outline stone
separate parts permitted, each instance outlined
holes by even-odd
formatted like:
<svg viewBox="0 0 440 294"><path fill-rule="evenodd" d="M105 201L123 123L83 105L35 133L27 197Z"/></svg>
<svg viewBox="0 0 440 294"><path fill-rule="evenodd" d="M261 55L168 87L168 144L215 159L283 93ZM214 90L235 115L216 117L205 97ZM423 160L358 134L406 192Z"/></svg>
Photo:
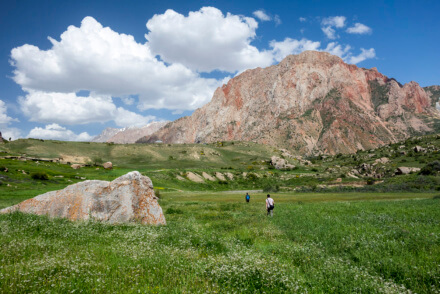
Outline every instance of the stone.
<svg viewBox="0 0 440 294"><path fill-rule="evenodd" d="M413 152L419 153L426 152L426 149L421 147L422 146L415 146L413 150L415 151Z"/></svg>
<svg viewBox="0 0 440 294"><path fill-rule="evenodd" d="M342 182L342 178L337 178L336 181L337 183L341 183Z"/></svg>
<svg viewBox="0 0 440 294"><path fill-rule="evenodd" d="M185 181L185 178L181 177L183 176L177 175L176 174L176 178L181 181Z"/></svg>
<svg viewBox="0 0 440 294"><path fill-rule="evenodd" d="M79 164L73 164L72 163L71 168L76 169L80 169L81 167L81 165Z"/></svg>
<svg viewBox="0 0 440 294"><path fill-rule="evenodd" d="M290 164L284 159L276 156L272 156L271 159L270 164L276 168L277 169L291 169L295 168L295 166Z"/></svg>
<svg viewBox="0 0 440 294"><path fill-rule="evenodd" d="M403 175L410 174L412 172L419 172L420 170L420 168L410 167L398 167L395 172L396 175Z"/></svg>
<svg viewBox="0 0 440 294"><path fill-rule="evenodd" d="M234 180L234 175L231 173L227 172L226 174L225 172L225 176L230 180Z"/></svg>
<svg viewBox="0 0 440 294"><path fill-rule="evenodd" d="M386 164L387 163L390 161L389 158L385 157L381 157L383 158L376 159L375 162L376 163Z"/></svg>
<svg viewBox="0 0 440 294"><path fill-rule="evenodd" d="M103 168L106 169L112 169L113 167L112 163L111 162L107 162L103 164Z"/></svg>
<svg viewBox="0 0 440 294"><path fill-rule="evenodd" d="M205 182L204 181L203 178L199 176L199 175L192 172L188 172L186 175L186 177L190 180L194 182L201 183Z"/></svg>
<svg viewBox="0 0 440 294"><path fill-rule="evenodd" d="M215 175L218 179L222 181L226 181L226 180L225 176L221 173L220 172L216 172Z"/></svg>
<svg viewBox="0 0 440 294"><path fill-rule="evenodd" d="M210 175L205 172L203 172L202 175L204 178L210 181L216 181L216 179Z"/></svg>
<svg viewBox="0 0 440 294"><path fill-rule="evenodd" d="M155 195L152 182L148 177L141 175L137 170L126 174L110 182L106 181L90 180L71 185L62 190L49 192L24 201L16 205L0 210L0 213L8 213L17 211L52 217L66 218L73 221L80 220L93 220L111 223L118 223L139 222L143 224L165 225L166 221L164 215Z"/></svg>

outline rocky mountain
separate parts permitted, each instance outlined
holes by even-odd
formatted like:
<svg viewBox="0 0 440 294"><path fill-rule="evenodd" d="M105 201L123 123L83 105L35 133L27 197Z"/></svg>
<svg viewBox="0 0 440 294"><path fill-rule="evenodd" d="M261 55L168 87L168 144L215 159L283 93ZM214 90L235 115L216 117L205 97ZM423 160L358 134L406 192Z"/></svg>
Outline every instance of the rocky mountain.
<svg viewBox="0 0 440 294"><path fill-rule="evenodd" d="M92 139L91 142L107 142L108 138L109 139L122 130L123 129L112 128L108 127L110 128L107 128L100 134Z"/></svg>
<svg viewBox="0 0 440 294"><path fill-rule="evenodd" d="M438 97L433 92L425 91L415 81L402 85L395 80L378 72L376 68L367 69L344 63L342 59L325 52L307 51L297 55L290 55L276 65L266 68L247 70L216 90L210 103L197 110L191 115L172 122L151 136L144 137L137 142L153 142L160 139L165 143L181 143L227 141L231 140L250 141L296 150L303 154L331 153L329 154L355 152L359 149L368 149L406 138L413 135L432 132L439 126L440 114L435 107Z"/></svg>
<svg viewBox="0 0 440 294"><path fill-rule="evenodd" d="M163 122L152 122L142 127L130 127L121 129L109 128L105 129L102 133L93 139L92 142L111 142L119 144L125 144L134 143L140 138L145 136L149 136L155 132L168 123L168 121Z"/></svg>

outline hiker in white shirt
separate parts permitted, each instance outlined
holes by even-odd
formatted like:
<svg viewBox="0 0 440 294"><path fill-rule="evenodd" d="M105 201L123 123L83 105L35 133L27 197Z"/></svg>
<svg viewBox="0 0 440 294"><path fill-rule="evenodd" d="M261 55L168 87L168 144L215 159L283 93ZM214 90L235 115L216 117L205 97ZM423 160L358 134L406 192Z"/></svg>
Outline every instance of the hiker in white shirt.
<svg viewBox="0 0 440 294"><path fill-rule="evenodd" d="M274 201L270 196L270 194L267 195L266 203L267 215L270 215L272 218L273 214L274 205Z"/></svg>

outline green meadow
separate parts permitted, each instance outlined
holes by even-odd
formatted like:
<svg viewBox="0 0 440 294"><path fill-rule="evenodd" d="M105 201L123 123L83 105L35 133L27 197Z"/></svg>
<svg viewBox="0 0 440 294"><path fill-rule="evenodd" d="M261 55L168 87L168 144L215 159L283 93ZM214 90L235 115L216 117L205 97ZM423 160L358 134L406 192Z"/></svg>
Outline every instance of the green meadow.
<svg viewBox="0 0 440 294"><path fill-rule="evenodd" d="M167 221L167 226L147 226L136 223L113 225L96 222L79 222L18 213L0 215L0 293L440 293L440 183L438 174L412 174L385 178L368 186L365 178L354 179L340 175L364 159L376 160L367 150L355 156L341 155L323 158L311 158L313 165L302 165L290 170L274 170L268 164L271 154L279 155L279 151L271 147L245 143L198 145L122 145L30 140L18 140L0 146L2 156L26 155L38 158L52 158L62 156L87 157L88 165L76 170L66 164L34 160L0 159L0 209L38 195L89 179L110 180L135 169L151 178ZM234 179L194 182L185 177L188 172L213 174L217 172L233 174ZM421 167L431 160L437 159L437 153L407 156L404 164ZM265 200L267 192L275 199L274 217L266 217ZM393 168L402 161L402 156L389 156L391 160L387 168ZM111 160L115 167L105 171L100 164ZM386 156L387 148L375 151L376 157ZM252 202L245 203L244 195L249 190ZM341 178L340 185L333 185L337 177ZM358 183L358 188L344 186ZM340 166L336 173L327 172Z"/></svg>
<svg viewBox="0 0 440 294"><path fill-rule="evenodd" d="M410 195L383 194L373 201L375 195L328 194L273 195L276 205L273 218L266 217L264 207L264 194L252 195L250 204L244 203L244 194L202 193L169 193L162 193L160 203L167 219L167 226L158 227L135 224L117 225L89 222L78 222L17 213L0 216L0 292L9 293L244 293L439 293L440 286L440 198L429 194Z"/></svg>

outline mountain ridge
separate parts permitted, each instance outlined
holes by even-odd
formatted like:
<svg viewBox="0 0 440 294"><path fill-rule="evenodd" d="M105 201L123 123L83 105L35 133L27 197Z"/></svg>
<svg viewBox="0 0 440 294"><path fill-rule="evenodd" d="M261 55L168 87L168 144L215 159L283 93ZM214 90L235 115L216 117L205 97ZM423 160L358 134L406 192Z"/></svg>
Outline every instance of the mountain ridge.
<svg viewBox="0 0 440 294"><path fill-rule="evenodd" d="M165 143L188 143L226 141L251 141L295 150L302 154L337 153L352 153L360 149L370 149L415 135L433 132L440 120L440 114L435 107L438 100L437 88L430 88L426 91L415 82L402 85L395 80L378 72L376 68L366 69L344 63L341 58L325 52L306 51L300 54L288 56L278 64L263 69L259 68L248 70L233 78L226 84L216 90L211 101L188 116L169 123L152 135L141 138L138 142L153 142L159 139Z"/></svg>

